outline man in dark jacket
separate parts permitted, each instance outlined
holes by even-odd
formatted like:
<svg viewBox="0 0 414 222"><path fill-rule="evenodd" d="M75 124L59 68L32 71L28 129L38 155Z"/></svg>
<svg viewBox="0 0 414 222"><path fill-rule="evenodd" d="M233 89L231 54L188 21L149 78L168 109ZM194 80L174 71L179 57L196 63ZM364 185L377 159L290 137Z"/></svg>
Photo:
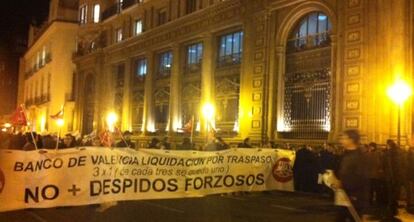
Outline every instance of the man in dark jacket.
<svg viewBox="0 0 414 222"><path fill-rule="evenodd" d="M125 131L123 134L123 139L116 144L116 147L120 148L127 147L132 148L130 149L135 149L135 144L136 143L132 142L131 138L132 134L130 131Z"/></svg>
<svg viewBox="0 0 414 222"><path fill-rule="evenodd" d="M345 149L345 152L342 157L337 174L338 178L341 181L333 185L339 188L343 188L349 196L352 203L359 214L362 214L364 210L368 207L369 191L367 172L366 173L364 156L360 148L360 136L358 130L348 130L344 132L341 138L341 142Z"/></svg>
<svg viewBox="0 0 414 222"><path fill-rule="evenodd" d="M251 144L250 143L250 137L249 139L248 137L244 139L243 142L244 143L240 143L238 144L238 148L252 148Z"/></svg>
<svg viewBox="0 0 414 222"><path fill-rule="evenodd" d="M407 182L408 186L407 195L407 212L411 214L414 214L414 147L410 147L409 151L407 155Z"/></svg>
<svg viewBox="0 0 414 222"><path fill-rule="evenodd" d="M311 192L315 193L318 192L318 183L317 185L318 179L319 167L316 155L312 152L310 147L305 145L296 152L296 157L294 163L293 169L294 177L294 186L296 191L305 192Z"/></svg>
<svg viewBox="0 0 414 222"><path fill-rule="evenodd" d="M398 201L400 196L401 188L407 184L407 158L407 154L392 140L387 140L387 150L384 156L385 158L385 175L387 187L388 194L387 207L387 211L385 216L389 219L393 219L398 213Z"/></svg>

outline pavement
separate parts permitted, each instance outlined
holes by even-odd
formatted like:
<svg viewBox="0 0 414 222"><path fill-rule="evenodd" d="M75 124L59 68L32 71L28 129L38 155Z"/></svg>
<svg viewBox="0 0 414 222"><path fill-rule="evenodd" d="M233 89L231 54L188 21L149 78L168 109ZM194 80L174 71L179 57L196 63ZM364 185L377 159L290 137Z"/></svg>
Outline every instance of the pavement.
<svg viewBox="0 0 414 222"><path fill-rule="evenodd" d="M267 222L330 222L335 221L338 216L338 208L334 207L330 198L310 194L283 192L258 192L260 193L218 195L199 198L176 199L120 202L115 206L101 213L97 212L98 206L65 207L46 209L34 209L0 213L0 222L116 222L130 222L145 221L156 222L160 221L165 222L184 222L189 221L212 222L256 222L260 221Z"/></svg>

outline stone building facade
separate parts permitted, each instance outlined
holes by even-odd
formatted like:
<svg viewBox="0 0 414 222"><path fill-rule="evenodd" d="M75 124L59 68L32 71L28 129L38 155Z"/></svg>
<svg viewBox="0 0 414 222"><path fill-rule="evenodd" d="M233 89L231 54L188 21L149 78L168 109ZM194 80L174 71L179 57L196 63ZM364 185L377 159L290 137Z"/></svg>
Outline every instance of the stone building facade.
<svg viewBox="0 0 414 222"><path fill-rule="evenodd" d="M200 143L205 141L207 125L215 127L219 135L233 144L248 136L257 144L266 139L290 143L336 141L344 129L360 129L365 141L385 142L386 138L395 138L397 130L397 109L386 96L386 88L398 77L411 83L412 61L412 22L413 2L409 0L376 1L362 0L79 0L79 17L78 50L73 60L76 65L75 104L74 128L86 133L105 128L105 117L108 112L116 112L120 117L120 125L123 130L132 130L139 141L145 141L152 136L168 136L176 142L189 135L181 130L190 120L194 119L196 128L195 138ZM404 142L410 142L412 131L412 107L410 101L402 108L402 134ZM213 123L209 124L200 113L201 107L207 103L214 104L216 112Z"/></svg>
<svg viewBox="0 0 414 222"><path fill-rule="evenodd" d="M51 0L48 20L43 23L40 27L31 26L29 30L28 48L20 60L19 77L18 98L17 100L18 104L25 104L29 121L32 129L38 132L48 132L55 133L60 130L63 132L69 132L74 130L73 125L74 100L72 91L73 89L73 75L75 71L75 64L72 63L72 56L76 49L76 39L78 27L77 20L78 8L78 4L77 0ZM64 124L61 129L50 117L60 111L64 107Z"/></svg>

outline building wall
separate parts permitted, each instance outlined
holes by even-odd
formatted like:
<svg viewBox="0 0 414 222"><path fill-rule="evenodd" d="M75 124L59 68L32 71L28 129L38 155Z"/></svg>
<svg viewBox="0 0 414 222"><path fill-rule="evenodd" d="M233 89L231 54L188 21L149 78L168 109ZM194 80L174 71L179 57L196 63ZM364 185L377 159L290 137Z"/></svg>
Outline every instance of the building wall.
<svg viewBox="0 0 414 222"><path fill-rule="evenodd" d="M136 130L142 140L154 135L154 104L158 89L164 87L168 90L169 114L167 127L168 131L160 134L170 136L173 140L188 136L174 131L182 125L181 117L182 97L181 90L188 77L184 74L183 60L186 56L183 50L189 43L201 41L204 46L202 69L200 73L200 104L216 102L223 82L230 81L228 88L233 86L240 89L238 128L231 132L222 134L231 142L236 142L249 135L256 143L269 138L282 142L304 142L305 140L290 140L282 137L278 129L283 117L283 94L286 63L287 40L292 30L300 19L310 12L319 11L327 15L332 23L331 42L331 68L332 76L331 101L332 105L328 141L336 141L344 129L360 129L365 142L372 141L383 143L388 138L395 138L397 115L396 108L386 96L386 89L397 77L411 82L411 50L405 50L412 48L411 21L412 5L410 0L398 0L390 2L376 2L365 0L314 0L310 1L260 0L255 1L241 0L213 1L199 1L195 12L186 14L186 1L174 0L165 1L151 0L136 4L110 16L102 17L99 23L81 25L78 38L79 44L77 57L73 60L77 66L77 72L75 122L75 128L82 129L85 106L85 80L89 75L93 76L95 92L93 123L95 129L105 128L105 116L109 111L122 110L121 125L124 130L132 130L131 118L134 113L131 105L134 84L132 71L135 58L144 57L148 60L148 72L145 78L143 122L142 130ZM231 66L224 69L217 68L218 40L221 35L239 30L243 31L243 51L240 65ZM174 53L170 79L161 81L156 80L157 55L167 49ZM412 132L411 115L411 106L408 102L402 109L402 134L405 142L410 142ZM125 67L122 89L116 88L115 70L121 63ZM133 36L133 23L138 18L142 18L145 32L137 36ZM205 119L200 119L201 130L197 135L198 141L204 141L206 130ZM106 1L100 3L103 14L107 15L113 4ZM158 25L160 9L166 11L167 23ZM115 104L118 90L123 90L122 104ZM118 43L115 38L118 29L123 29L123 39ZM80 3L91 5L92 1L85 0ZM232 81L234 76L239 76L239 80ZM312 142L324 142L319 139Z"/></svg>
<svg viewBox="0 0 414 222"><path fill-rule="evenodd" d="M21 59L20 66L19 90L18 103L25 104L28 111L29 119L32 125L33 130L40 132L47 131L53 133L58 132L59 128L56 122L49 117L59 112L64 106L64 119L65 123L61 130L64 132L73 131L73 111L74 107L73 92L73 74L75 71L75 66L72 62L72 57L76 47L76 39L78 27L77 23L72 21L77 18L67 14L68 10L73 12L73 9L60 8L59 1L51 1L51 18L42 26L41 30L31 27L31 40L29 48ZM65 12L60 15L59 12ZM66 17L61 16L66 15Z"/></svg>

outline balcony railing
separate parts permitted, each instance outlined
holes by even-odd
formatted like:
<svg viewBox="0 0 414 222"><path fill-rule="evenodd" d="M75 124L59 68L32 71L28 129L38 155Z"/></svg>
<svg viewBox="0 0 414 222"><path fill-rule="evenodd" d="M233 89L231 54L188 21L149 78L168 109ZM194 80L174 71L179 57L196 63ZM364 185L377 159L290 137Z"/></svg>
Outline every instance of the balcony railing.
<svg viewBox="0 0 414 222"><path fill-rule="evenodd" d="M121 11L126 9L136 4L138 4L142 2L142 0L123 0L123 2L121 3L117 3L112 5L102 12L102 21L103 21L117 14L121 13Z"/></svg>
<svg viewBox="0 0 414 222"><path fill-rule="evenodd" d="M30 99L27 99L25 102L26 107L29 107L33 105L41 105L50 101L50 94L48 93L44 94Z"/></svg>
<svg viewBox="0 0 414 222"><path fill-rule="evenodd" d="M237 65L241 63L242 53L235 53L230 55L220 56L218 59L218 66L221 67L229 66L233 65Z"/></svg>
<svg viewBox="0 0 414 222"><path fill-rule="evenodd" d="M28 107L29 107L34 104L34 100L32 99L27 99L25 102L25 106Z"/></svg>
<svg viewBox="0 0 414 222"><path fill-rule="evenodd" d="M41 97L41 101L40 102L42 103L46 103L50 101L50 95L48 92L47 94L43 94Z"/></svg>
<svg viewBox="0 0 414 222"><path fill-rule="evenodd" d="M329 32L322 32L324 33L319 33L315 35L311 35L293 39L289 40L288 43L287 48L287 52L290 53L302 51L317 48L329 46L331 41Z"/></svg>
<svg viewBox="0 0 414 222"><path fill-rule="evenodd" d="M201 70L201 60L199 63L189 64L186 65L185 69L185 73L188 74L195 73L199 73Z"/></svg>
<svg viewBox="0 0 414 222"><path fill-rule="evenodd" d="M28 78L36 72L43 68L44 67L53 60L52 59L50 52L49 54L47 54L44 61L40 61L40 63L36 65L35 65L30 69L27 71L26 70L25 76L26 80Z"/></svg>
<svg viewBox="0 0 414 222"><path fill-rule="evenodd" d="M138 2L135 0L123 0L122 7L123 11L124 10L132 6Z"/></svg>
<svg viewBox="0 0 414 222"><path fill-rule="evenodd" d="M103 10L102 16L102 20L105 20L109 18L118 13L119 13L119 8L118 4L114 4L116 5L113 5L109 7L104 11Z"/></svg>

